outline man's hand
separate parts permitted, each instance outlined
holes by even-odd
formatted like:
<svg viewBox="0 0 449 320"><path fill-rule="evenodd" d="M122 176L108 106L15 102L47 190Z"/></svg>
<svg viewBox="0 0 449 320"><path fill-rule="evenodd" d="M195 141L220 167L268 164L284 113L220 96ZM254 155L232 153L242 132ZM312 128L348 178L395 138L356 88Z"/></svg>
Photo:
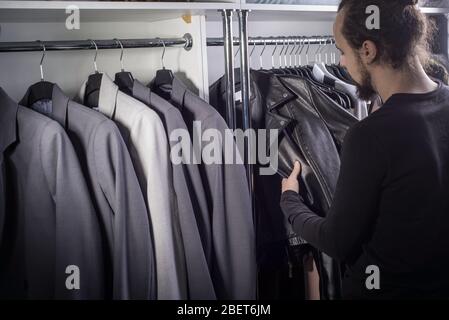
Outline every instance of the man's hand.
<svg viewBox="0 0 449 320"><path fill-rule="evenodd" d="M298 175L299 175L301 171L301 167L300 162L296 161L292 172L288 179L283 179L282 182L282 193L283 193L290 190L299 193L299 188Z"/></svg>

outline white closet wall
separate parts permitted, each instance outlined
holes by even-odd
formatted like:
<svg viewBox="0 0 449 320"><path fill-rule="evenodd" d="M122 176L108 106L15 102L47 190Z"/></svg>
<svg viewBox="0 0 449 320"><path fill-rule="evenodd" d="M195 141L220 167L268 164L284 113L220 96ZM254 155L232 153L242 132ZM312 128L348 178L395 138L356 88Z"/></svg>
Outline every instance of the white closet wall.
<svg viewBox="0 0 449 320"><path fill-rule="evenodd" d="M193 47L189 52L180 47L167 47L164 60L165 67L174 71L190 88L204 97L208 93L207 68L205 70L205 51L202 46L205 39L205 25L204 15L192 16L191 23L187 23L181 18L172 18L165 20L146 22L143 16L137 21L105 21L99 22L81 21L80 30L67 30L64 20L56 22L0 22L1 26L0 41L71 40L130 38L181 37L186 33L190 33L193 38ZM82 84L94 70L93 61L95 50L78 50L76 51L47 51L44 63L44 74L45 80L58 83L69 96L75 96ZM18 100L22 98L28 86L40 80L39 64L42 52L15 52L13 53L0 53L0 84L11 97ZM162 48L131 48L124 51L124 63L126 71L130 71L138 79L145 83L149 82L154 76L157 69L161 68ZM106 49L98 51L97 64L100 72L105 72L113 78L116 72L120 71L120 49Z"/></svg>

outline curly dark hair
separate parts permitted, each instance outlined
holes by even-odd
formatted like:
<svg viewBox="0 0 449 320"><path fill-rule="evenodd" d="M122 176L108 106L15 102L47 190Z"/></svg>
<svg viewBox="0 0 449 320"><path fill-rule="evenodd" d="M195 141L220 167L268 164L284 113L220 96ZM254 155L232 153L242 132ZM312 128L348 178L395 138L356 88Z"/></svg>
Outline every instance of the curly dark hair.
<svg viewBox="0 0 449 320"><path fill-rule="evenodd" d="M430 49L430 42L433 36L435 28L433 23L420 10L416 5L419 0L342 0L339 6L339 11L344 10L345 14L342 30L344 36L352 48L359 49L366 40L371 40L376 44L378 51L378 55L375 61L381 61L389 64L396 69L400 68L409 63L413 57L417 55L421 58L421 62L425 65L428 59ZM369 30L366 26L367 17L366 8L371 5L376 5L380 11L380 29Z"/></svg>
<svg viewBox="0 0 449 320"><path fill-rule="evenodd" d="M449 73L444 63L445 58L434 55L429 59L428 63L425 67L425 72L431 77L437 79L441 81L448 86L449 82Z"/></svg>

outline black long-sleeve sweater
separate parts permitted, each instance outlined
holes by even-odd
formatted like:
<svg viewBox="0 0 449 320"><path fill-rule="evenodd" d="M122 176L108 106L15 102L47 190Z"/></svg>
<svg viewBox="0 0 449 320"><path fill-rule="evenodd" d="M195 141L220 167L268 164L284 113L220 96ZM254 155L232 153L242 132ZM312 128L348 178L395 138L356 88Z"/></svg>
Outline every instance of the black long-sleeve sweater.
<svg viewBox="0 0 449 320"><path fill-rule="evenodd" d="M347 269L343 282L343 298L420 298L449 296L449 88L440 83L437 90L424 94L395 94L378 110L349 130L343 146L340 174L331 208L326 218L319 217L308 208L297 193L290 191L283 193L280 203L284 214L298 234L318 249L345 263ZM378 273L380 289L368 289L376 286L375 278Z"/></svg>

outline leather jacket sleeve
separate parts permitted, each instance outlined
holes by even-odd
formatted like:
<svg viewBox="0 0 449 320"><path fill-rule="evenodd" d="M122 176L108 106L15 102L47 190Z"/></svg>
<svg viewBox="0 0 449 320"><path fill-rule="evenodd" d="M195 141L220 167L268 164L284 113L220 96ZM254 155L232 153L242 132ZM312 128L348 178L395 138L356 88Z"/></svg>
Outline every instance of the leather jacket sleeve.
<svg viewBox="0 0 449 320"><path fill-rule="evenodd" d="M320 217L308 208L297 193L290 191L283 193L281 200L281 208L288 222L292 224L294 231L304 239L318 249L339 261L345 261L360 248L361 244L369 237L377 216L379 199L383 180L387 170L387 159L373 133L367 131L361 122L348 131L343 147L340 175L338 179L335 195L329 213L326 218Z"/></svg>

